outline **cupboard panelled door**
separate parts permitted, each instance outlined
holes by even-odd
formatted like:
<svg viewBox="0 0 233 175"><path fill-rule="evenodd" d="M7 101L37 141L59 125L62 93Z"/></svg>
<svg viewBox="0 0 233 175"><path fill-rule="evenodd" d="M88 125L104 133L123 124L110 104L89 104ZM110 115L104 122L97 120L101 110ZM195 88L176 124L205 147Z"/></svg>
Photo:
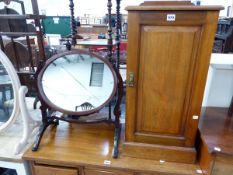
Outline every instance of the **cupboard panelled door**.
<svg viewBox="0 0 233 175"><path fill-rule="evenodd" d="M194 87L193 75L195 64L198 44L197 44L200 38L201 28L193 26L188 27L184 26L141 26L140 61L138 69L139 75L137 85L137 108L136 117L137 123L135 135L135 140L137 141L149 143L159 143L176 145L180 146L183 145L185 124L187 118L191 92L193 85ZM167 137L163 139L165 135Z"/></svg>

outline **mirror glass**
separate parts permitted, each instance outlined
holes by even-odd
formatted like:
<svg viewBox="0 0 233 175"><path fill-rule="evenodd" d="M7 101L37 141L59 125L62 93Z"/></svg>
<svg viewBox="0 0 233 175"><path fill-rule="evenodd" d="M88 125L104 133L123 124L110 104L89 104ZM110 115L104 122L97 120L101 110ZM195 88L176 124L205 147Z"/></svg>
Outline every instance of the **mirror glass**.
<svg viewBox="0 0 233 175"><path fill-rule="evenodd" d="M46 99L51 103L57 107L66 111L77 112L83 112L93 110L98 108L106 103L115 92L116 87L115 82L116 82L113 70L110 68L109 64L107 64L101 59L94 55L85 53L73 53L69 54L64 54L53 61L46 67L41 78L42 91Z"/></svg>
<svg viewBox="0 0 233 175"><path fill-rule="evenodd" d="M8 74L5 68L1 62L0 63L0 126L2 125L10 119L13 109L14 105L14 101L13 100L14 96L12 82L9 75Z"/></svg>

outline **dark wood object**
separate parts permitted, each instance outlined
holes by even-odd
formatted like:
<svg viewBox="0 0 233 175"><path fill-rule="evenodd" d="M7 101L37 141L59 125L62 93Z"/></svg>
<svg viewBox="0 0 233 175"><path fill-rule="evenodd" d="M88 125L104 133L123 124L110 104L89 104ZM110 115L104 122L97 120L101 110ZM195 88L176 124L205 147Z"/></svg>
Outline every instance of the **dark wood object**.
<svg viewBox="0 0 233 175"><path fill-rule="evenodd" d="M1 48L8 56L10 58L16 69L20 78L21 84L28 86L29 90L29 95L36 96L35 77L35 69L38 65L37 64L40 59L45 59L45 56L43 42L43 38L41 30L40 20L45 16L39 15L38 5L36 0L31 1L32 4L33 14L26 14L23 1L17 0L7 1L7 5L10 3L19 3L21 6L21 11L22 11L21 15L16 11L5 6L0 12L0 42ZM39 49L36 49L31 43L30 36L37 36L37 44ZM25 46L15 40L19 37L25 37ZM26 23L26 19L31 19L35 21L35 26ZM10 44L3 40L2 36L6 36L10 38ZM1 0L0 2L6 2Z"/></svg>
<svg viewBox="0 0 233 175"><path fill-rule="evenodd" d="M116 56L117 60L116 58L116 66L119 71L120 65L120 40L121 36L120 38L121 29L120 31L121 26L121 22L120 7L120 1L122 0L116 0L117 3L116 8L116 16L117 14L116 23L116 38L117 46L116 50L117 48Z"/></svg>
<svg viewBox="0 0 233 175"><path fill-rule="evenodd" d="M71 27L71 31L72 41L72 45L75 46L76 44L76 33L77 35L76 27L76 23L74 15L74 4L73 0L70 0L70 4L69 4L71 16L71 25L70 23Z"/></svg>
<svg viewBox="0 0 233 175"><path fill-rule="evenodd" d="M233 119L228 117L228 109L226 108L207 107L202 109L202 115L199 127L200 132L199 133L198 138L200 142L199 147L199 155L198 159L202 170L204 175L231 175L233 171L233 149L232 145L233 141Z"/></svg>
<svg viewBox="0 0 233 175"><path fill-rule="evenodd" d="M228 111L228 115L231 116L233 115L233 97L232 97L230 105Z"/></svg>
<svg viewBox="0 0 233 175"><path fill-rule="evenodd" d="M233 18L228 18L230 19L220 19L218 23L218 26L216 34L215 39L214 45L213 52L218 53L226 53L233 52Z"/></svg>
<svg viewBox="0 0 233 175"><path fill-rule="evenodd" d="M79 125L61 122L58 127L49 126L41 142L40 149L36 152L34 152L29 149L24 155L24 159L29 161L32 168L32 175L38 175L38 169L48 171L43 174L49 174L55 169L66 171L66 170L76 172L80 175L146 175L196 175L196 169L200 169L199 164L187 164L167 162L161 164L159 161L120 156L116 159L112 158L113 144L112 139L114 135L113 131L114 126L109 124L101 123L94 125ZM120 143L120 149L122 149L122 145ZM111 164L107 164L109 160ZM65 175L66 173L61 174Z"/></svg>
<svg viewBox="0 0 233 175"><path fill-rule="evenodd" d="M108 58L111 63L112 60L112 50L113 46L111 45L113 45L112 30L112 22L111 24L112 16L111 12L112 8L112 1L110 0L108 0L108 5L107 3L108 11L108 22L109 20L108 25L108 39L107 37L108 41Z"/></svg>
<svg viewBox="0 0 233 175"><path fill-rule="evenodd" d="M24 69L27 67L34 70L34 67L33 60L29 58L32 58L31 54L30 56L28 50L24 45L19 42L10 42L6 44L4 48L6 54L10 59L13 65L15 66L16 70L20 71L25 70L23 71L28 71ZM32 71L31 69L30 71ZM14 51L16 52L13 52Z"/></svg>
<svg viewBox="0 0 233 175"><path fill-rule="evenodd" d="M33 15L27 14L26 14L23 1L15 0L10 0L13 2L19 3L21 6L22 14L20 15L14 10L7 7L6 7L0 11L2 11L0 16L1 22L1 24L7 24L4 26L2 26L1 31L1 37L4 35L10 36L10 37L35 35L37 36L39 51L40 59L44 59L45 57L43 43L43 38L41 30L40 19L44 18L44 16L43 15L39 15L38 5L36 0L31 0L33 12ZM35 30L30 27L26 24L26 19L33 19L35 22ZM4 50L4 49L5 48L1 49Z"/></svg>
<svg viewBox="0 0 233 175"><path fill-rule="evenodd" d="M212 46L217 25L219 10L223 8L219 6L204 6L182 5L175 5L175 1L170 5L159 5L157 1L157 6L146 5L146 3L140 6L132 6L125 8L129 11L128 24L128 41L127 74L126 113L126 126L125 141L123 149L123 154L128 156L178 162L193 163L196 161L196 151L194 147L201 107L205 84L209 65Z"/></svg>

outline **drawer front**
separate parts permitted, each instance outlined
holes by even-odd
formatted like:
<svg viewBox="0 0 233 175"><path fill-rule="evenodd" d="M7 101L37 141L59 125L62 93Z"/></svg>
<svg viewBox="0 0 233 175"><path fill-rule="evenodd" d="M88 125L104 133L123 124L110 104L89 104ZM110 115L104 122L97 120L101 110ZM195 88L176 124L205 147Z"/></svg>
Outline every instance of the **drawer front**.
<svg viewBox="0 0 233 175"><path fill-rule="evenodd" d="M86 169L84 170L85 174L86 175L133 175L133 173L121 171L115 170L114 171L110 170L92 169Z"/></svg>
<svg viewBox="0 0 233 175"><path fill-rule="evenodd" d="M33 175L78 175L78 170L75 169L63 168L54 167L42 166L35 165L34 168L34 172L35 174Z"/></svg>

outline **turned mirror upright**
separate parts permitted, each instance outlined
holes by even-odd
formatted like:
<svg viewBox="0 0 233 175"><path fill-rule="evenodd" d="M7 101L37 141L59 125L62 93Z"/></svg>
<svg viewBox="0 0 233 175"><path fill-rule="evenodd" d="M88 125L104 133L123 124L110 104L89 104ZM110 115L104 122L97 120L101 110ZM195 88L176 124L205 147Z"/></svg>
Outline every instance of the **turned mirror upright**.
<svg viewBox="0 0 233 175"><path fill-rule="evenodd" d="M49 59L43 66L37 78L37 84L39 92L39 97L42 104L41 108L43 119L43 125L42 125L33 149L35 151L37 150L44 132L50 124L58 124L59 120L84 124L85 123L97 123L101 122L114 123L115 127L115 133L113 157L117 157L118 151L118 143L120 128L119 118L120 116L120 107L122 92L122 81L118 71L108 60L96 54L83 50L74 50L56 55ZM115 119L110 117L108 110L108 105L110 102L114 107L114 113Z"/></svg>

